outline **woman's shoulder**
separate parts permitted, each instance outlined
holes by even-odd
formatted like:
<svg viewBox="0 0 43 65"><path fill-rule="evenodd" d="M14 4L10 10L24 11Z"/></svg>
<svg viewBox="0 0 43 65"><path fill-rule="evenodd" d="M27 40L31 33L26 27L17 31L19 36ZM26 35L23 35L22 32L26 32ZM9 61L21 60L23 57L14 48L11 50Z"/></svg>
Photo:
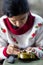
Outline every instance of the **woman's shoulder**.
<svg viewBox="0 0 43 65"><path fill-rule="evenodd" d="M43 18L41 16L34 13L31 13L31 15L35 17L35 24L42 23L43 23Z"/></svg>
<svg viewBox="0 0 43 65"><path fill-rule="evenodd" d="M40 15L33 13L31 13L33 17L34 15L35 19L36 20L43 21L43 19Z"/></svg>
<svg viewBox="0 0 43 65"><path fill-rule="evenodd" d="M0 20L3 20L4 18L8 18L6 17L8 16L4 15L0 17Z"/></svg>
<svg viewBox="0 0 43 65"><path fill-rule="evenodd" d="M8 18L6 17L8 16L4 15L0 17L0 24L2 24L5 18Z"/></svg>

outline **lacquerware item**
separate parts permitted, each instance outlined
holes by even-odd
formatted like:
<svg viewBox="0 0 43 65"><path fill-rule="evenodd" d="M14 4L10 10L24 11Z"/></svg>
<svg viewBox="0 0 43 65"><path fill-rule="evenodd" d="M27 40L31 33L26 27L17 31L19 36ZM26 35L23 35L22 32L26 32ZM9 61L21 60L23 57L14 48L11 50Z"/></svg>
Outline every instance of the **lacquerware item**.
<svg viewBox="0 0 43 65"><path fill-rule="evenodd" d="M27 53L26 51L22 51L24 52L20 52L18 55L18 58L22 60L33 59L37 59L36 55L32 52Z"/></svg>

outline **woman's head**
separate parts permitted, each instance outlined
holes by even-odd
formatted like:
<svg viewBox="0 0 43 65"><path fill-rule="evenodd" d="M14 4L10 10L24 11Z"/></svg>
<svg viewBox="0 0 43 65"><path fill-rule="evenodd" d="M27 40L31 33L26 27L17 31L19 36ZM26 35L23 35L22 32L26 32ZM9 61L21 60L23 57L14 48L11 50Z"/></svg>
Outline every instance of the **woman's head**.
<svg viewBox="0 0 43 65"><path fill-rule="evenodd" d="M18 16L8 17L9 21L10 19L11 24L15 25L13 26L21 27L26 23L28 16L29 13L24 13L26 14L16 15Z"/></svg>
<svg viewBox="0 0 43 65"><path fill-rule="evenodd" d="M9 17L17 16L23 14L27 13L28 11L29 13L29 5L28 0L4 0L3 11L3 13Z"/></svg>

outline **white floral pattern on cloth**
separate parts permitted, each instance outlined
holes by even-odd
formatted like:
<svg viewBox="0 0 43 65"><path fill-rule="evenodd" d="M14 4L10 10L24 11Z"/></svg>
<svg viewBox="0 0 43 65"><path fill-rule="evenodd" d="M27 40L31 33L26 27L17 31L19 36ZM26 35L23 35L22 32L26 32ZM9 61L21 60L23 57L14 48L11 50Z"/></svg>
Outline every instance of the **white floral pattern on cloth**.
<svg viewBox="0 0 43 65"><path fill-rule="evenodd" d="M36 48L38 47L36 47L33 51L38 58L43 58L43 48L41 47ZM31 34L30 40L34 39L36 35L38 29L42 26L43 26L43 23L37 23L39 24L35 25L33 32Z"/></svg>
<svg viewBox="0 0 43 65"><path fill-rule="evenodd" d="M16 42L16 44L18 44L18 40L17 42L16 38L14 38L11 36L14 42Z"/></svg>
<svg viewBox="0 0 43 65"><path fill-rule="evenodd" d="M1 29L3 33L6 33L6 29L2 28Z"/></svg>
<svg viewBox="0 0 43 65"><path fill-rule="evenodd" d="M42 26L43 24L43 23L37 23L39 24L34 27L37 28L38 28Z"/></svg>
<svg viewBox="0 0 43 65"><path fill-rule="evenodd" d="M39 24L35 25L34 31L32 32L31 37L30 39L34 38L36 35L36 33L39 27L41 27L43 24L43 23L37 23Z"/></svg>
<svg viewBox="0 0 43 65"><path fill-rule="evenodd" d="M36 37L36 33L33 33L32 35L33 39L35 35Z"/></svg>
<svg viewBox="0 0 43 65"><path fill-rule="evenodd" d="M43 51L42 47L34 47L32 50L33 54L34 52L35 54L38 58L43 58Z"/></svg>

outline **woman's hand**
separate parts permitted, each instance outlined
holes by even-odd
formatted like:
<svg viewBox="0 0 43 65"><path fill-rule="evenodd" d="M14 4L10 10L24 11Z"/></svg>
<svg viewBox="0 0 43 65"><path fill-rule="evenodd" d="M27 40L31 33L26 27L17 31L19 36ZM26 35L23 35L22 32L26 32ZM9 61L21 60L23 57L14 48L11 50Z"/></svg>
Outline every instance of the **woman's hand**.
<svg viewBox="0 0 43 65"><path fill-rule="evenodd" d="M32 49L32 47L28 47L27 49L26 47L26 51L31 51Z"/></svg>
<svg viewBox="0 0 43 65"><path fill-rule="evenodd" d="M30 51L31 52L35 52L35 48L34 50L35 47L29 47L25 50L28 52Z"/></svg>
<svg viewBox="0 0 43 65"><path fill-rule="evenodd" d="M20 54L20 49L14 48L13 55L18 55L19 52Z"/></svg>
<svg viewBox="0 0 43 65"><path fill-rule="evenodd" d="M14 45L10 44L9 44L7 48L7 51L5 51L9 54L13 54L14 49Z"/></svg>
<svg viewBox="0 0 43 65"><path fill-rule="evenodd" d="M9 46L8 44L7 51L6 52L11 55L12 54L16 55L20 52L19 48L11 44Z"/></svg>

